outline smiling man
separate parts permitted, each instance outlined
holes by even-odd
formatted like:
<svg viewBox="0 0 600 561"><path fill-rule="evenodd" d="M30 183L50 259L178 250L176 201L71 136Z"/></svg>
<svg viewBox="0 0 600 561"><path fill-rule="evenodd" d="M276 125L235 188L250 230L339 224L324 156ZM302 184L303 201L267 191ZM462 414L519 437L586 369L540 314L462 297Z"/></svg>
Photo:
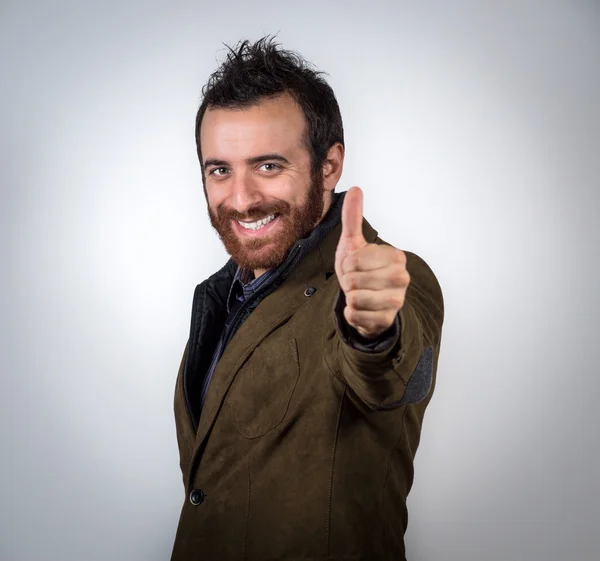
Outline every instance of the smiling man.
<svg viewBox="0 0 600 561"><path fill-rule="evenodd" d="M423 417L434 388L443 319L443 296L434 274L421 258L384 243L362 215L362 191L356 187L341 193L334 192L343 170L344 141L341 115L332 88L302 58L265 38L253 44L245 42L232 49L219 69L209 78L196 119L196 142L210 220L232 259L196 288L192 308L191 328L176 384L175 415L185 496L171 560L362 560L405 559L404 536L407 524L406 498L413 480L413 461L419 440Z"/></svg>
<svg viewBox="0 0 600 561"><path fill-rule="evenodd" d="M327 197L324 197L324 177L320 170L311 175L311 155L304 142L305 117L299 105L289 93L284 92L279 95L268 97L243 111L218 107L209 107L204 115L200 133L200 145L207 156L203 163L203 168L211 222L219 234L228 252L237 265L248 270L259 270L258 275L281 264L294 242L308 235L322 218L331 201L330 193L342 170L343 148L341 142L334 145L330 155Z"/></svg>

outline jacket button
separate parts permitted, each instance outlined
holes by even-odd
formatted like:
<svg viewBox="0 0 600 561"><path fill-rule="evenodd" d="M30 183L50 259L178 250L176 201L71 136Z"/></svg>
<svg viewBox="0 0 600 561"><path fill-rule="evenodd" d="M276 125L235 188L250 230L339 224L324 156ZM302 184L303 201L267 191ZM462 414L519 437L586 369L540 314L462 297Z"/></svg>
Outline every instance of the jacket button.
<svg viewBox="0 0 600 561"><path fill-rule="evenodd" d="M310 297L311 296L316 292L316 288L311 286L305 289L304 294L306 297Z"/></svg>
<svg viewBox="0 0 600 561"><path fill-rule="evenodd" d="M196 506L200 505L203 501L205 497L205 493L200 489L195 489L191 491L190 496L190 502L195 506Z"/></svg>

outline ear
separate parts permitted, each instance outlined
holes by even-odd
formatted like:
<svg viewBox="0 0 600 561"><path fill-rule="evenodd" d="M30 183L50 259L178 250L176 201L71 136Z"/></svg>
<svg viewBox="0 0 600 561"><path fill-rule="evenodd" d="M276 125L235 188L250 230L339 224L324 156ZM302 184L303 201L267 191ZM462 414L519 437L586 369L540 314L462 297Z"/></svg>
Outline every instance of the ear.
<svg viewBox="0 0 600 561"><path fill-rule="evenodd" d="M326 158L323 164L323 182L325 191L333 191L341 176L343 170L344 152L344 148L342 144L338 142L333 145L329 150Z"/></svg>

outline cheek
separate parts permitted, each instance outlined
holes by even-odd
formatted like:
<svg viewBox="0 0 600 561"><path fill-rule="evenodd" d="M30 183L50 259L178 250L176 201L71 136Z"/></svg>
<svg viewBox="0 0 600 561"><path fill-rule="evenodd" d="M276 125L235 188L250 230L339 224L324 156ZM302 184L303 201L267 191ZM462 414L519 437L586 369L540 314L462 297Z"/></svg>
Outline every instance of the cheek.
<svg viewBox="0 0 600 561"><path fill-rule="evenodd" d="M293 206L297 206L303 203L306 198L307 187L301 178L282 177L275 181L273 181L269 186L269 194L276 198L284 200Z"/></svg>
<svg viewBox="0 0 600 561"><path fill-rule="evenodd" d="M210 209L215 212L218 207L223 201L223 195L219 191L208 185L205 188L205 192L207 203Z"/></svg>

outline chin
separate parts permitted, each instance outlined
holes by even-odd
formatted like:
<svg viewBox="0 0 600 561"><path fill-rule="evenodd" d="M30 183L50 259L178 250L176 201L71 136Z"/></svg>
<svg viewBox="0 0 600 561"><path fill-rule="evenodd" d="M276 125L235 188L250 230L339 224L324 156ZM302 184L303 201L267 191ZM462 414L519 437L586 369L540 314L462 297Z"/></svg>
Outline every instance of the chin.
<svg viewBox="0 0 600 561"><path fill-rule="evenodd" d="M230 254L235 262L244 269L257 270L266 270L276 268L285 260L290 248L285 249L281 247L276 247L275 242L257 250L236 251Z"/></svg>

